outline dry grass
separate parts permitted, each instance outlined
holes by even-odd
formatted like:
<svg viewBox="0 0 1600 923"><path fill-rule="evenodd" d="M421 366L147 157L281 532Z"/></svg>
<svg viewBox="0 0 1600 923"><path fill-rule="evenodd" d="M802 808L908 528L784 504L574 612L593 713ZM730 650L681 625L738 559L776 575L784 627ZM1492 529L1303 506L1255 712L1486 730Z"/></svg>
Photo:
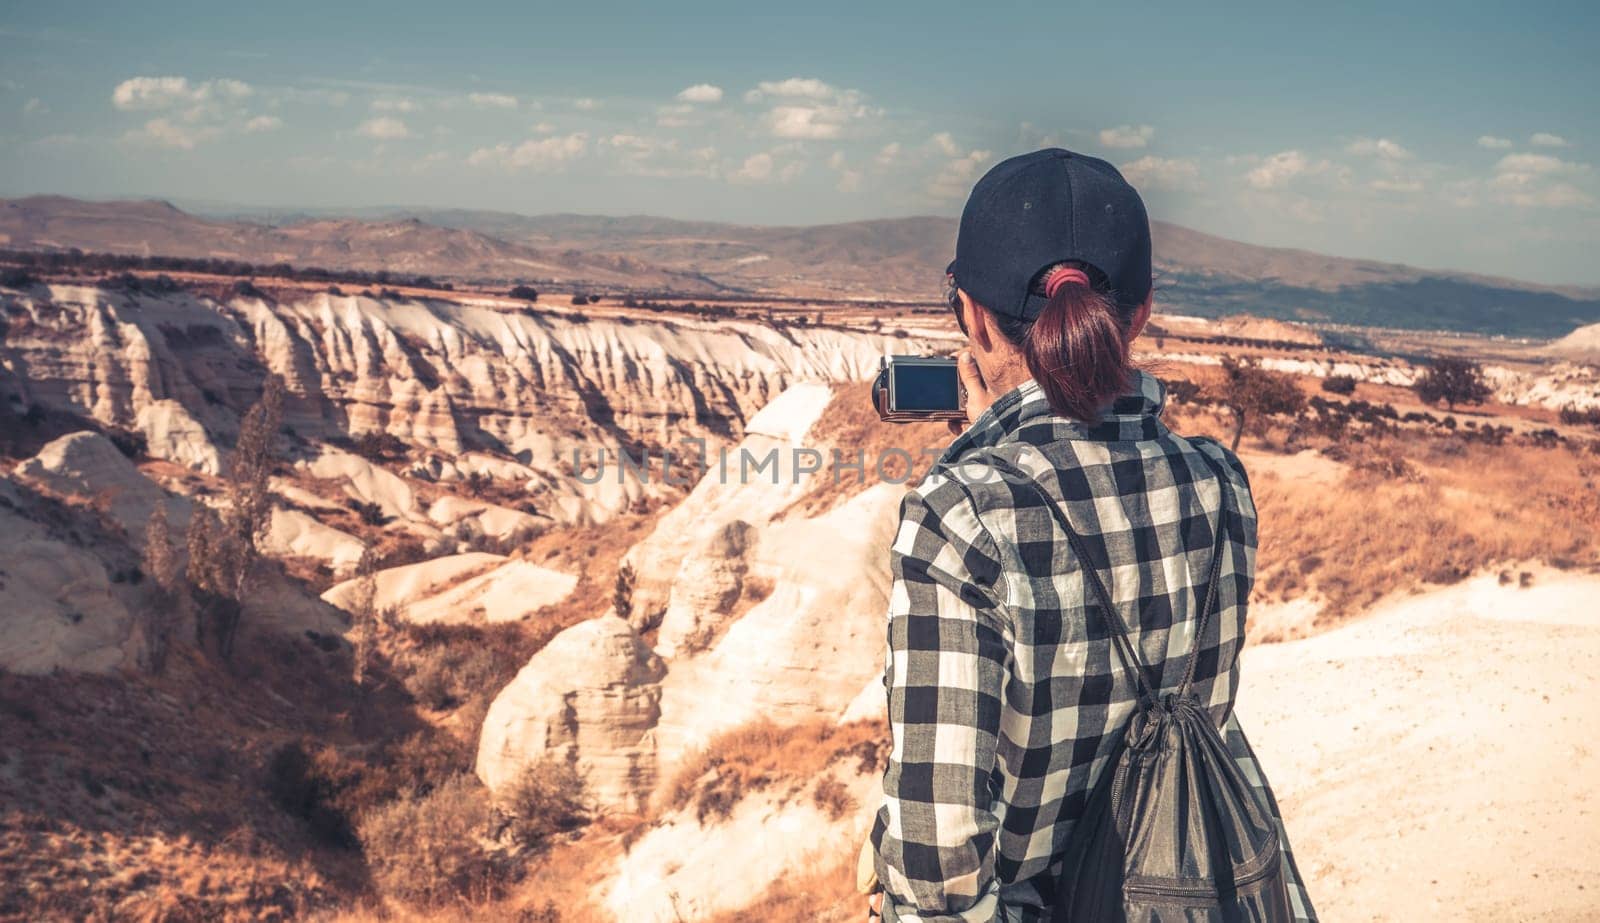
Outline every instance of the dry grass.
<svg viewBox="0 0 1600 923"><path fill-rule="evenodd" d="M793 873L769 885L742 910L718 914L707 919L706 923L736 923L756 919L769 923L838 923L863 919L866 914L865 898L856 893L854 886L854 856L843 860L831 857L826 861L808 862L796 867Z"/></svg>
<svg viewBox="0 0 1600 923"><path fill-rule="evenodd" d="M790 797L808 785L832 764L845 759L853 760L851 771L868 772L880 769L887 756L888 735L885 727L876 721L862 721L841 725L823 718L798 725L780 726L764 718L717 735L703 749L683 761L677 774L662 790L657 805L660 814L692 806L701 822L726 817L747 794L782 787Z"/></svg>
<svg viewBox="0 0 1600 923"><path fill-rule="evenodd" d="M1564 568L1600 568L1600 459L1559 448L1484 445L1426 438L1399 438L1351 454L1351 466L1338 490L1265 474L1252 481L1261 524L1256 601L1277 601L1313 593L1327 599L1318 625L1344 619L1390 593L1428 583L1449 584L1486 568L1535 559Z"/></svg>

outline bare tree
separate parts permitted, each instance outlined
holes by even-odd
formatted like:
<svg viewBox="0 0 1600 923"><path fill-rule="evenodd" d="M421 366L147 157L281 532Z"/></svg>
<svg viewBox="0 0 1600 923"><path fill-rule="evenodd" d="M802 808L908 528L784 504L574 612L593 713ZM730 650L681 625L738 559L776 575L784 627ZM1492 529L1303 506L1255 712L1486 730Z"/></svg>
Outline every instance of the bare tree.
<svg viewBox="0 0 1600 923"><path fill-rule="evenodd" d="M358 686L363 684L371 666L375 661L381 635L385 626L376 607L376 562L371 549L363 551L355 570L355 582L347 608L351 618L351 641L354 649L353 679Z"/></svg>
<svg viewBox="0 0 1600 923"><path fill-rule="evenodd" d="M618 570L615 580L613 592L613 607L617 616L625 620L630 619L633 608L633 593L635 581L635 571L630 563L624 562Z"/></svg>
<svg viewBox="0 0 1600 923"><path fill-rule="evenodd" d="M1462 358L1444 357L1436 360L1413 385L1413 389L1420 399L1429 404L1437 404L1442 399L1452 413L1457 404L1481 404L1491 396L1491 390L1478 363Z"/></svg>
<svg viewBox="0 0 1600 923"><path fill-rule="evenodd" d="M1230 449L1236 452L1246 425L1262 417L1277 414L1298 414L1306 404L1304 395L1290 376L1261 368L1257 362L1232 356L1224 356L1221 366L1224 378L1218 400L1232 411L1237 422Z"/></svg>
<svg viewBox="0 0 1600 923"><path fill-rule="evenodd" d="M146 648L146 663L152 673L159 674L164 671L175 627L182 622L189 607L189 595L177 549L173 542L164 504L157 504L147 524L143 566L151 581L150 602L143 611L143 624Z"/></svg>
<svg viewBox="0 0 1600 923"><path fill-rule="evenodd" d="M242 420L230 470L226 507L219 513L205 507L198 507L189 528L189 579L196 592L196 642L204 649L209 643L223 660L231 658L252 568L259 554L258 545L270 522L271 502L268 484L275 459L275 444L281 421L285 387L280 375L268 375L261 397Z"/></svg>

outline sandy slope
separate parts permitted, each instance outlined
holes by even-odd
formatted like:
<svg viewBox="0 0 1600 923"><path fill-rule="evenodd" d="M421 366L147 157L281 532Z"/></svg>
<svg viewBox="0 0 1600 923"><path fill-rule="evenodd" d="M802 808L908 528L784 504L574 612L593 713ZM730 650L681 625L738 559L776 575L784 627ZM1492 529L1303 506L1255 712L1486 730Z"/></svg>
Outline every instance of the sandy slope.
<svg viewBox="0 0 1600 923"><path fill-rule="evenodd" d="M1540 570L1531 587L1501 586L1494 575L1381 605L1366 619L1309 639L1247 649L1238 711L1279 797L1299 863L1326 920L1600 920L1600 748L1595 703L1600 675L1600 577Z"/></svg>

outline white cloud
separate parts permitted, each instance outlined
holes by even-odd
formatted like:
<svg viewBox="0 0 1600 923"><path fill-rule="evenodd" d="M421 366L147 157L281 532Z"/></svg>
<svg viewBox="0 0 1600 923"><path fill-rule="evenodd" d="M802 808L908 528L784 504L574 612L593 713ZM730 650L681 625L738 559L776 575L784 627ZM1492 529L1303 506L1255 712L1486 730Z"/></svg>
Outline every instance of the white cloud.
<svg viewBox="0 0 1600 923"><path fill-rule="evenodd" d="M831 85L817 78L803 78L793 77L780 81L766 81L758 83L757 87L746 93L745 98L746 102L756 102L768 97L826 100L835 98L840 92Z"/></svg>
<svg viewBox="0 0 1600 923"><path fill-rule="evenodd" d="M44 114L50 111L50 107L37 97L28 99L25 103L22 110L24 114Z"/></svg>
<svg viewBox="0 0 1600 923"><path fill-rule="evenodd" d="M835 171L839 175L834 188L841 192L853 192L859 189L863 174L858 170L851 168L843 151L834 151L827 162L829 168Z"/></svg>
<svg viewBox="0 0 1600 923"><path fill-rule="evenodd" d="M899 142L892 142L883 146L875 157L875 163L881 168L887 168L893 165L901 155L902 147Z"/></svg>
<svg viewBox="0 0 1600 923"><path fill-rule="evenodd" d="M1394 179L1375 179L1368 185L1376 191L1394 193L1412 193L1422 191L1424 187L1423 182L1416 180Z"/></svg>
<svg viewBox="0 0 1600 923"><path fill-rule="evenodd" d="M1332 167L1328 160L1312 161L1297 149L1277 153L1266 158L1246 174L1246 180L1252 187L1262 190L1280 188L1299 177L1324 173Z"/></svg>
<svg viewBox="0 0 1600 923"><path fill-rule="evenodd" d="M573 107L582 111L592 111L600 109L602 105L600 100L585 97L573 100L572 103Z"/></svg>
<svg viewBox="0 0 1600 923"><path fill-rule="evenodd" d="M283 123L280 117L266 115L261 115L250 119L245 124L243 130L248 133L255 133L272 131L281 127Z"/></svg>
<svg viewBox="0 0 1600 923"><path fill-rule="evenodd" d="M1540 132L1532 135L1529 140L1529 143L1534 146L1561 148L1568 147L1569 143L1564 137L1546 132Z"/></svg>
<svg viewBox="0 0 1600 923"><path fill-rule="evenodd" d="M1512 147L1513 143L1510 139L1489 135L1482 135L1477 139L1476 144L1481 148L1493 150L1508 149Z"/></svg>
<svg viewBox="0 0 1600 923"><path fill-rule="evenodd" d="M928 194L938 199L956 199L965 197L969 192L979 172L980 167L993 157L989 150L974 150L965 155L947 161L929 183Z"/></svg>
<svg viewBox="0 0 1600 923"><path fill-rule="evenodd" d="M828 107L808 106L786 106L776 106L766 114L765 122L774 137L796 139L834 139L840 137L845 119L835 118L835 112Z"/></svg>
<svg viewBox="0 0 1600 923"><path fill-rule="evenodd" d="M685 88L676 95L677 100L688 103L717 103L723 99L724 93L722 88L711 84L701 83Z"/></svg>
<svg viewBox="0 0 1600 923"><path fill-rule="evenodd" d="M499 93L483 93L475 92L468 95L468 101L475 107L481 109L515 109L518 105L518 98L511 95Z"/></svg>
<svg viewBox="0 0 1600 923"><path fill-rule="evenodd" d="M1346 149L1348 153L1359 156L1377 157L1384 160L1393 161L1408 160L1414 155L1402 145L1387 138L1359 138L1349 144Z"/></svg>
<svg viewBox="0 0 1600 923"><path fill-rule="evenodd" d="M930 137L930 143L941 153L947 157L957 157L961 155L961 150L949 132L940 132Z"/></svg>
<svg viewBox="0 0 1600 923"><path fill-rule="evenodd" d="M747 157L739 169L731 174L730 179L739 182L763 182L769 179L773 173L774 159L770 153L761 152Z"/></svg>
<svg viewBox="0 0 1600 923"><path fill-rule="evenodd" d="M541 121L530 126L530 130L537 134L549 134L555 131L555 126L551 122L545 121Z"/></svg>
<svg viewBox="0 0 1600 923"><path fill-rule="evenodd" d="M1098 135L1100 143L1105 146L1115 148L1144 148L1155 135L1155 129L1148 125L1124 125L1111 128L1102 129Z"/></svg>
<svg viewBox="0 0 1600 923"><path fill-rule="evenodd" d="M128 132L124 136L124 140L136 143L186 150L191 150L200 144L213 139L221 133L215 126L180 124L163 117L158 117L147 122L142 128Z"/></svg>
<svg viewBox="0 0 1600 923"><path fill-rule="evenodd" d="M1199 188L1199 168L1191 160L1162 158L1151 155L1147 155L1123 165L1120 169L1126 179L1135 186L1174 190Z"/></svg>
<svg viewBox="0 0 1600 923"><path fill-rule="evenodd" d="M753 103L771 100L774 104L761 120L774 137L802 140L828 140L841 137L851 124L881 115L881 110L867 106L861 93L856 90L838 88L819 79L794 77L779 81L762 82L745 94L745 101Z"/></svg>
<svg viewBox="0 0 1600 923"><path fill-rule="evenodd" d="M410 137L410 132L407 126L402 120L389 116L384 116L366 120L357 127L357 132L363 136L379 140L395 140Z"/></svg>
<svg viewBox="0 0 1600 923"><path fill-rule="evenodd" d="M476 150L469 155L468 163L475 166L497 165L509 169L526 169L542 172L558 170L569 162L585 156L588 146L587 133L578 132L572 134L525 141L515 146L505 143Z"/></svg>
<svg viewBox="0 0 1600 923"><path fill-rule="evenodd" d="M136 77L123 81L114 88L112 100L116 108L128 111L165 109L183 105L192 106L216 102L241 100L255 93L250 85L234 79L222 79L193 83L184 77L164 77Z"/></svg>
<svg viewBox="0 0 1600 923"><path fill-rule="evenodd" d="M1488 185L1495 198L1502 203L1525 207L1562 208L1585 207L1593 205L1596 199L1584 186L1589 185L1593 172L1590 165L1568 161L1546 154L1519 153L1505 156L1496 164L1493 177Z"/></svg>
<svg viewBox="0 0 1600 923"><path fill-rule="evenodd" d="M384 97L372 100L370 107L373 111L386 112L410 113L418 110L419 106L413 99L406 97Z"/></svg>

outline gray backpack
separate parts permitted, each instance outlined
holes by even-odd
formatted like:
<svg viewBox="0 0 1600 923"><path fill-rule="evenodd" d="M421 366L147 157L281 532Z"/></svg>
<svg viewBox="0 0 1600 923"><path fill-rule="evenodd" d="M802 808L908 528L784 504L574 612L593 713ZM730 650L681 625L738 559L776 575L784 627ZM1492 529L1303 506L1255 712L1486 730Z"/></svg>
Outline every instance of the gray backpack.
<svg viewBox="0 0 1600 923"><path fill-rule="evenodd" d="M1271 810L1241 771L1207 710L1192 691L1197 656L1208 622L1214 616L1232 489L1219 464L1201 452L1219 480L1223 494L1207 593L1179 689L1161 699L1153 691L1105 586L1065 515L1045 496L1046 504L1061 524L1096 595L1114 650L1138 693L1136 711L1067 843L1053 918L1058 923L1245 921L1275 923L1292 921L1276 827Z"/></svg>

